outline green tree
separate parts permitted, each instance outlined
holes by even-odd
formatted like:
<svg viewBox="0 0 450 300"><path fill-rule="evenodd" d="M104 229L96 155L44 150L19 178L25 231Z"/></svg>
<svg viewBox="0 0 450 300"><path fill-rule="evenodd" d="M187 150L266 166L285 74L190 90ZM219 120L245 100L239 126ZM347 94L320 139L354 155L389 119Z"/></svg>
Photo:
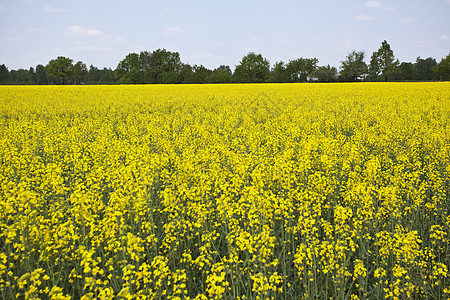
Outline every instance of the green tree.
<svg viewBox="0 0 450 300"><path fill-rule="evenodd" d="M209 81L211 83L231 83L232 81L232 72L229 66L223 65L222 65L217 68L213 70L210 76Z"/></svg>
<svg viewBox="0 0 450 300"><path fill-rule="evenodd" d="M86 66L83 62L79 61L77 63L73 65L72 70L73 75L74 79L74 84L81 84L81 83L86 81L86 75L88 74L88 70Z"/></svg>
<svg viewBox="0 0 450 300"><path fill-rule="evenodd" d="M141 82L144 83L152 83L151 75L152 61L152 54L147 51L142 51L139 55L139 70L141 74Z"/></svg>
<svg viewBox="0 0 450 300"><path fill-rule="evenodd" d="M28 71L29 77L29 82L32 84L36 84L36 73L34 68L32 67L30 67Z"/></svg>
<svg viewBox="0 0 450 300"><path fill-rule="evenodd" d="M168 51L164 49L158 49L153 51L151 55L150 69L151 79L151 83L177 83L181 82L181 73L183 66L178 52L174 52Z"/></svg>
<svg viewBox="0 0 450 300"><path fill-rule="evenodd" d="M373 52L370 63L369 68L369 73L372 81L387 81L391 80L394 73L396 67L399 63L398 60L395 60L394 54L386 40L384 40L381 45L377 52Z"/></svg>
<svg viewBox="0 0 450 300"><path fill-rule="evenodd" d="M340 72L340 80L349 82L358 81L362 80L367 73L368 69L367 65L364 61L365 51L357 51L353 50L353 51L349 53L344 61L341 61Z"/></svg>
<svg viewBox="0 0 450 300"><path fill-rule="evenodd" d="M9 78L9 83L14 84L35 84L35 77L34 68L27 69L23 69L21 68L17 70L11 70Z"/></svg>
<svg viewBox="0 0 450 300"><path fill-rule="evenodd" d="M439 80L450 80L450 52L446 57L441 60L434 68L433 66L433 70L438 77L439 75Z"/></svg>
<svg viewBox="0 0 450 300"><path fill-rule="evenodd" d="M423 59L419 57L417 57L415 65L417 72L417 76L419 80L424 80L428 81L433 80L437 80L438 76L433 72L433 68L437 65L437 63L435 59L430 57Z"/></svg>
<svg viewBox="0 0 450 300"><path fill-rule="evenodd" d="M40 85L48 84L47 76L45 67L43 65L39 64L36 67L36 82L39 86Z"/></svg>
<svg viewBox="0 0 450 300"><path fill-rule="evenodd" d="M117 81L121 83L129 84L136 83L141 83L141 76L140 72L141 66L138 53L130 53L121 61L119 63L115 71L115 76Z"/></svg>
<svg viewBox="0 0 450 300"><path fill-rule="evenodd" d="M30 81L29 71L25 69L19 68L19 69L10 71L9 83L14 84L28 84L32 83Z"/></svg>
<svg viewBox="0 0 450 300"><path fill-rule="evenodd" d="M414 64L410 62L403 62L396 68L395 72L398 80L406 81L417 80L417 70L415 64Z"/></svg>
<svg viewBox="0 0 450 300"><path fill-rule="evenodd" d="M302 58L302 57L297 59L291 60L287 63L286 68L289 78L290 82L307 82L309 78L312 71L316 69L318 62L319 62L317 58Z"/></svg>
<svg viewBox="0 0 450 300"><path fill-rule="evenodd" d="M99 83L105 84L109 84L116 83L114 76L114 71L110 68L108 68L104 67L101 71L100 69L100 74L101 74Z"/></svg>
<svg viewBox="0 0 450 300"><path fill-rule="evenodd" d="M280 62L276 62L273 67L271 73L270 81L272 82L281 83L289 82L289 79L290 81L289 75L286 69L286 64L282 61L278 61Z"/></svg>
<svg viewBox="0 0 450 300"><path fill-rule="evenodd" d="M118 82L115 80L114 71L109 68L106 68L100 69L92 65L91 65L89 69L88 73L86 76L86 83L89 84L110 84Z"/></svg>
<svg viewBox="0 0 450 300"><path fill-rule="evenodd" d="M368 70L369 77L371 81L379 81L380 76L381 72L379 61L377 54L374 52L371 58Z"/></svg>
<svg viewBox="0 0 450 300"><path fill-rule="evenodd" d="M192 66L191 66L188 64L183 64L180 74L182 84L183 83L189 84L193 82L193 71Z"/></svg>
<svg viewBox="0 0 450 300"><path fill-rule="evenodd" d="M5 64L1 64L3 65L0 65L0 83L6 83L8 81L10 74L9 70L8 69Z"/></svg>
<svg viewBox="0 0 450 300"><path fill-rule="evenodd" d="M171 52L164 49L159 49L151 53L144 51L139 54L133 53L128 54L118 65L114 73L116 80L122 83L177 83L181 82L181 73L183 66L178 52Z"/></svg>
<svg viewBox="0 0 450 300"><path fill-rule="evenodd" d="M268 82L270 75L270 65L269 61L260 54L251 52L244 56L239 65L236 66L235 71L233 75L233 82L250 83L259 83Z"/></svg>
<svg viewBox="0 0 450 300"><path fill-rule="evenodd" d="M336 68L329 65L325 66L320 66L313 70L310 75L313 80L313 81L322 82L336 82L338 78L338 72Z"/></svg>
<svg viewBox="0 0 450 300"><path fill-rule="evenodd" d="M212 71L201 65L200 66L194 65L192 69L193 71L192 79L192 83L199 84L208 83L210 75L211 75Z"/></svg>
<svg viewBox="0 0 450 300"><path fill-rule="evenodd" d="M102 73L101 75L101 70L100 70L96 67L92 65L90 65L86 79L86 83L89 84L99 84Z"/></svg>
<svg viewBox="0 0 450 300"><path fill-rule="evenodd" d="M61 56L60 56L55 59L52 60L51 59L45 68L51 83L62 84L68 83L67 82L68 77L72 74L72 65L73 61L72 59Z"/></svg>

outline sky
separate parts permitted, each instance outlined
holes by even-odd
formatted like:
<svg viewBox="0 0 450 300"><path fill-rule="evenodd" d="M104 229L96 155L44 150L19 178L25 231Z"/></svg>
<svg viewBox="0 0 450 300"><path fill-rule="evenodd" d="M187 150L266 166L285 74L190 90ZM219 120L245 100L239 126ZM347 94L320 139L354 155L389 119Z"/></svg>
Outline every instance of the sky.
<svg viewBox="0 0 450 300"><path fill-rule="evenodd" d="M50 60L62 55L84 63L88 66L116 68L118 63L129 53L162 49L179 52L182 62L214 69L222 65L228 65L233 69L248 52L260 53L269 60L272 66L278 61L287 62L291 59L317 57L320 65L330 65L338 67L351 50L365 51L367 63L374 51L379 48L383 40L387 40L396 58L402 61L414 62L418 56L423 58L434 57L438 62L450 52L450 0L387 0L383 1L335 0L298 1L280 0L275 1L237 0L219 1L209 0L129 1L61 0L0 0L0 64L4 64L10 69L34 67L38 64L46 65Z"/></svg>

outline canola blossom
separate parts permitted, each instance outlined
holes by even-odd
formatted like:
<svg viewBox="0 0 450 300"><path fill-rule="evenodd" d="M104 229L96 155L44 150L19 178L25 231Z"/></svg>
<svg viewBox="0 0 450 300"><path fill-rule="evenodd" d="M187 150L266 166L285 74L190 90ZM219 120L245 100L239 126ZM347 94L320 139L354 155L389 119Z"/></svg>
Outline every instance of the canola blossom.
<svg viewBox="0 0 450 300"><path fill-rule="evenodd" d="M0 86L0 299L331 299L449 299L450 293L450 83L355 83L348 84L153 85L124 86Z"/></svg>

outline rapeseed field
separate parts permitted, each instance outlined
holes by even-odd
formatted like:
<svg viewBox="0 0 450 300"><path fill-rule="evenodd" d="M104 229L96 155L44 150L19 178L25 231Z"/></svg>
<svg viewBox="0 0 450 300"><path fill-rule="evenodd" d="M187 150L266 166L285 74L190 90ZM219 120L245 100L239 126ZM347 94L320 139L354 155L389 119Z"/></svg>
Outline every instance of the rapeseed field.
<svg viewBox="0 0 450 300"><path fill-rule="evenodd" d="M181 85L107 86L0 86L0 299L368 299L449 299L450 292L450 83L357 83L349 84Z"/></svg>

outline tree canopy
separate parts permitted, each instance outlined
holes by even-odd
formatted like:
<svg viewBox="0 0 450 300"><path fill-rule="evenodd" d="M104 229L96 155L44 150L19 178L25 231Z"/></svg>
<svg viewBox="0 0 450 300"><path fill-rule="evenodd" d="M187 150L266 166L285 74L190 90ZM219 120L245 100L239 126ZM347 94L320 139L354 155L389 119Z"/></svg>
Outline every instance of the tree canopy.
<svg viewBox="0 0 450 300"><path fill-rule="evenodd" d="M209 81L211 83L231 83L232 81L232 72L230 67L225 65L221 65L221 66L213 70L210 76Z"/></svg>
<svg viewBox="0 0 450 300"><path fill-rule="evenodd" d="M235 71L233 75L233 82L246 83L259 83L268 82L270 75L270 65L269 61L260 54L251 52L244 56L239 65L237 65Z"/></svg>
<svg viewBox="0 0 450 300"><path fill-rule="evenodd" d="M319 66L314 70L312 71L310 75L313 81L320 82L336 82L338 78L338 72L336 68L329 65L325 66Z"/></svg>
<svg viewBox="0 0 450 300"><path fill-rule="evenodd" d="M369 70L369 74L372 81L387 81L391 80L394 73L395 69L399 64L398 60L396 60L388 42L385 39L378 50L379 51L373 52L370 63Z"/></svg>
<svg viewBox="0 0 450 300"><path fill-rule="evenodd" d="M50 60L46 67L46 71L48 76L50 80L50 83L61 84L67 83L67 78L71 75L73 68L72 70L73 64L72 66L73 60L71 59L66 57L60 56L55 59L51 60Z"/></svg>
<svg viewBox="0 0 450 300"><path fill-rule="evenodd" d="M36 68L9 70L5 64L0 64L0 84L115 84L119 83L130 84L141 84L194 83L198 84L207 83L260 83L269 82L284 83L307 82L328 82L383 81L419 81L450 80L449 67L449 54L438 63L435 58L429 57L424 59L419 56L415 62L400 62L396 59L389 43L384 40L378 50L372 53L369 64L365 64L365 51L352 50L340 64L339 71L331 65L319 66L318 58L306 58L302 57L290 59L286 62L278 61L271 67L268 59L259 53L251 52L245 55L233 71L228 65L222 65L212 70L202 65L182 63L180 53L161 49L127 54L117 65L116 69L106 68L101 69L91 65L88 69L82 61L75 62L71 58L60 56L49 61L46 65L38 64Z"/></svg>
<svg viewBox="0 0 450 300"><path fill-rule="evenodd" d="M345 60L341 62L340 72L340 76L342 81L359 81L363 79L367 73L368 69L367 65L364 61L364 57L365 55L364 51L357 51L353 50L352 52L348 54Z"/></svg>
<svg viewBox="0 0 450 300"><path fill-rule="evenodd" d="M424 80L428 81L433 80L437 80L438 76L433 72L433 68L437 65L437 63L435 59L430 57L423 59L419 57L417 57L416 62L417 75L420 80Z"/></svg>
<svg viewBox="0 0 450 300"><path fill-rule="evenodd" d="M433 72L435 72L440 78L440 80L450 80L450 52L446 57L441 60L436 66L432 68Z"/></svg>
<svg viewBox="0 0 450 300"><path fill-rule="evenodd" d="M318 58L305 58L301 57L301 58L291 60L287 63L286 68L289 78L290 82L306 82L309 80L311 72L316 69L318 62Z"/></svg>

